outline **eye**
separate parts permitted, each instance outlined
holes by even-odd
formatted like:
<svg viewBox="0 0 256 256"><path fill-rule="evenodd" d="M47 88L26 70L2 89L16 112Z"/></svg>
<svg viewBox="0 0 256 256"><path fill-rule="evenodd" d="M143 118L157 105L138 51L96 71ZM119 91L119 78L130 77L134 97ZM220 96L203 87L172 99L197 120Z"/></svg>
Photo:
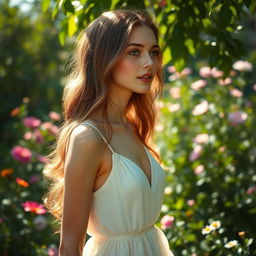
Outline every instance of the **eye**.
<svg viewBox="0 0 256 256"><path fill-rule="evenodd" d="M160 51L156 50L151 52L153 56L154 55L159 55L160 53Z"/></svg>
<svg viewBox="0 0 256 256"><path fill-rule="evenodd" d="M128 54L136 56L139 54L133 54L131 53L138 52L140 51L138 50L133 50L128 53Z"/></svg>

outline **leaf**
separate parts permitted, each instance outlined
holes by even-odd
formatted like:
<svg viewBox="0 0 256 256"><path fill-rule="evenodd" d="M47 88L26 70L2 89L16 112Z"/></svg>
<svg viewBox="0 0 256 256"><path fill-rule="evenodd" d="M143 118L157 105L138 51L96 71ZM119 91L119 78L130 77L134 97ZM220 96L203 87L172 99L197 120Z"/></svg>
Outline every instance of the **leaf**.
<svg viewBox="0 0 256 256"><path fill-rule="evenodd" d="M166 48L163 53L163 65L165 65L170 61L172 60L171 51L170 47L166 47Z"/></svg>
<svg viewBox="0 0 256 256"><path fill-rule="evenodd" d="M42 9L44 13L49 7L50 5L50 0L43 0L42 3Z"/></svg>
<svg viewBox="0 0 256 256"><path fill-rule="evenodd" d="M74 13L75 12L74 7L71 2L70 0L65 0L64 4L63 5L65 9L69 12Z"/></svg>
<svg viewBox="0 0 256 256"><path fill-rule="evenodd" d="M76 16L73 15L69 17L68 22L68 35L71 36L77 31L77 26L75 20Z"/></svg>

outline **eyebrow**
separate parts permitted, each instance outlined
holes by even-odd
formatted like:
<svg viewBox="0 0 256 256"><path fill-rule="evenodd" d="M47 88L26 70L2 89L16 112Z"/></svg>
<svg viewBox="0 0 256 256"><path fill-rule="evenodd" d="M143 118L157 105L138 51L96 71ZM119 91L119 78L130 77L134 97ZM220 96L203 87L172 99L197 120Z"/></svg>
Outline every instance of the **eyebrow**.
<svg viewBox="0 0 256 256"><path fill-rule="evenodd" d="M144 48L143 47L145 46L143 44L135 43L129 43L131 44L127 44L126 47L132 46L136 46ZM155 45L154 45L150 48L159 48L160 49L159 45L157 44Z"/></svg>

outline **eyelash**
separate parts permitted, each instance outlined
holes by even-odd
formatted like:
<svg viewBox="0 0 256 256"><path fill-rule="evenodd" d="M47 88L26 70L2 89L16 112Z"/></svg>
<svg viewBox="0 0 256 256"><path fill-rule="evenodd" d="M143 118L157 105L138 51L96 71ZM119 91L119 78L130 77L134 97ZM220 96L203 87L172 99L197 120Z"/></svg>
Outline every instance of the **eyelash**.
<svg viewBox="0 0 256 256"><path fill-rule="evenodd" d="M133 50L128 53L129 54L133 56L137 56L139 55L130 54L133 52L139 52L139 50ZM155 55L160 55L160 51L158 51L156 50L151 52L156 53Z"/></svg>

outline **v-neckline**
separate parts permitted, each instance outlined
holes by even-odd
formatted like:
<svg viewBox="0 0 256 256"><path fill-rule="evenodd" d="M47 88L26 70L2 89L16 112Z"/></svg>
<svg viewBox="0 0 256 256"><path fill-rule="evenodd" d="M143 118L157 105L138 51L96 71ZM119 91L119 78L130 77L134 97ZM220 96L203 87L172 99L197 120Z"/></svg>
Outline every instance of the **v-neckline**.
<svg viewBox="0 0 256 256"><path fill-rule="evenodd" d="M144 171L139 165L129 158L123 155L116 152L113 152L113 154L119 155L119 156L124 158L131 162L134 165L139 169L141 170L139 171L143 173L142 174L147 182L148 185L151 190L153 189L153 175L152 164L150 154L144 145L142 146L144 147L148 160L149 160L150 168L150 175L151 183L149 180L146 175Z"/></svg>

